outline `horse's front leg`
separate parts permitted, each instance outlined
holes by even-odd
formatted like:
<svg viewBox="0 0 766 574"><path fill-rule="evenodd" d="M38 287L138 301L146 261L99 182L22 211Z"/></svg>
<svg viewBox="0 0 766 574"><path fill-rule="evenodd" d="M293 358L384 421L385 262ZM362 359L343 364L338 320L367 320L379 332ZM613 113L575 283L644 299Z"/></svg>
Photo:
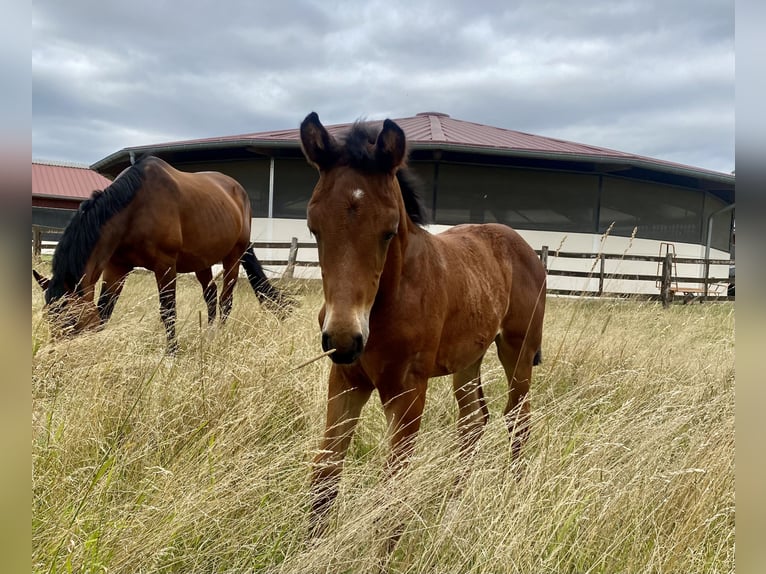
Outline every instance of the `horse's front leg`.
<svg viewBox="0 0 766 574"><path fill-rule="evenodd" d="M176 329L175 331L176 319L176 274L175 264L161 271L154 271L159 293L160 307L160 314L166 331L167 341L167 350L169 354L173 354L177 351Z"/></svg>
<svg viewBox="0 0 766 574"><path fill-rule="evenodd" d="M426 398L427 377L416 377L411 375L400 384L392 383L385 379L384 383L379 385L379 392L387 420L391 449L387 465L387 474L390 479L407 465L414 449L416 437L420 426ZM381 536L385 542L382 559L387 562L403 532L403 524L397 524L389 531Z"/></svg>
<svg viewBox="0 0 766 574"><path fill-rule="evenodd" d="M125 282L127 276L133 268L111 263L105 267L103 275L103 284L98 301L98 307L100 319L102 325L110 319Z"/></svg>
<svg viewBox="0 0 766 574"><path fill-rule="evenodd" d="M215 320L217 309L217 288L215 282L213 281L212 268L207 268L196 272L195 274L203 290L203 295L207 308L208 320L208 324L212 324Z"/></svg>
<svg viewBox="0 0 766 574"><path fill-rule="evenodd" d="M411 377L402 384L379 384L379 393L387 420L391 450L388 461L388 474L392 475L399 471L406 464L414 448L414 442L419 429L426 398L427 378L419 378Z"/></svg>
<svg viewBox="0 0 766 574"><path fill-rule="evenodd" d="M372 393L373 385L359 367L345 367L333 365L331 369L328 386L328 396L325 432L320 449L314 458L311 488L312 503L310 521L310 535L314 537L322 534L326 526L327 514L338 492L338 486L345 456L357 424L362 408Z"/></svg>
<svg viewBox="0 0 766 574"><path fill-rule="evenodd" d="M460 448L461 455L467 458L474 452L476 445L482 434L489 418L489 414L483 393L480 372L483 356L475 362L462 370L453 374L453 390L459 409L457 426L461 443Z"/></svg>

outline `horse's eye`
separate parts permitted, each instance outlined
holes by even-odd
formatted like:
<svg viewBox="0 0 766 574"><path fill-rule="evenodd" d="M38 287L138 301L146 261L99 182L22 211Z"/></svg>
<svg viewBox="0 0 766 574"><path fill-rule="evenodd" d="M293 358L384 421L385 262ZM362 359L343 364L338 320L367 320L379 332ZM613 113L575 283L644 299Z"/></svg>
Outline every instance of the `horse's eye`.
<svg viewBox="0 0 766 574"><path fill-rule="evenodd" d="M386 232L385 234L384 232L383 238L384 242L387 242L394 238L396 234L395 232Z"/></svg>

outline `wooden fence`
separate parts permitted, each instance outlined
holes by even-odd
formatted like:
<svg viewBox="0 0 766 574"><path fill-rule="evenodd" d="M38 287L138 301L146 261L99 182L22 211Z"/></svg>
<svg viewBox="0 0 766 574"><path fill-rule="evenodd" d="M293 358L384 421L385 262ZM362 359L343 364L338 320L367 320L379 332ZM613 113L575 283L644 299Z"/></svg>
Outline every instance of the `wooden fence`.
<svg viewBox="0 0 766 574"><path fill-rule="evenodd" d="M658 292L648 298L659 298L667 305L676 294L683 296L685 303L692 300L709 299L729 300L734 298L727 293L731 277L718 277L710 276L711 266L725 266L727 269L735 264L734 260L724 259L709 259L689 257L677 257L670 253L663 257L620 254L565 252L550 252L546 245L536 252L546 268L549 277L564 277L598 280L598 287L594 290L572 289L548 289L549 293L566 295L611 296L623 297L633 295L622 292L610 292L604 288L609 281L636 281L653 283ZM318 262L314 260L299 260L299 249L311 249L313 254L317 244L310 242L298 242L297 238L293 238L291 242L255 242L251 244L255 249L274 249L287 250L287 257L283 259L262 259L261 264L268 266L285 266L283 277L293 278L295 266L318 267ZM650 274L607 272L609 262L622 263L627 261L650 263L657 265L657 274ZM591 271L585 271L562 269L549 269L548 262L554 257L559 260L591 260ZM703 275L679 275L673 272L680 265L697 265L703 268Z"/></svg>
<svg viewBox="0 0 766 574"><path fill-rule="evenodd" d="M734 260L678 257L671 253L664 256L647 256L619 254L550 251L546 245L537 251L550 277L582 278L598 285L594 288L579 289L567 288L549 288L548 293L563 295L629 297L637 294L607 289L608 282L629 281L654 284L653 293L638 295L646 298L661 299L666 306L677 295L683 296L684 302L695 300L728 300L733 299L729 289L731 278L710 276L711 266L723 266L727 269L734 266ZM319 267L315 255L317 245L313 242L300 242L295 238L288 242L280 241L252 242L251 246L257 250L279 250L285 253L284 258L259 258L261 265L283 267L282 278L294 278L296 267ZM44 251L51 252L55 246L54 238L57 231L33 226L33 255L40 256ZM624 273L606 270L612 267L618 267L626 262L638 262L655 264L657 270L655 274L643 273ZM700 275L678 275L675 271L678 265L691 265L703 269ZM300 259L301 250L310 252L313 257ZM554 260L557 268L550 268L549 264ZM572 269L584 265L588 270ZM43 234L48 234L48 241L43 240Z"/></svg>
<svg viewBox="0 0 766 574"><path fill-rule="evenodd" d="M653 298L660 298L665 304L669 303L676 294L683 296L685 302L697 299L734 299L729 294L729 285L732 280L727 273L726 277L711 276L710 271L712 266L725 266L727 270L735 264L735 260L725 259L709 259L690 257L678 257L669 252L664 256L650 256L619 254L562 252L555 252L556 259L585 260L592 260L591 271L576 271L556 269L548 269L549 250L545 246L537 251L550 276L593 279L599 282L596 290L573 290L548 289L549 293L602 296L626 296L620 292L609 292L605 290L606 281L633 281L653 283L660 293ZM656 274L606 272L609 261L620 264L627 262L636 262L653 263L657 268ZM678 275L675 271L678 265L695 265L702 268L702 275Z"/></svg>

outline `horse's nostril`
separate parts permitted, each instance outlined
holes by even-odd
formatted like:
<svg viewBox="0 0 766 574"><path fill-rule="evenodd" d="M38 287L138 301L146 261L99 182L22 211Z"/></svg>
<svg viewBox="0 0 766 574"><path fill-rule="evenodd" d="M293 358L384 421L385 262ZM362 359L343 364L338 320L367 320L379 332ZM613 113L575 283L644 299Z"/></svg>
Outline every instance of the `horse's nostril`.
<svg viewBox="0 0 766 574"><path fill-rule="evenodd" d="M326 332L322 332L322 339L321 343L323 351L327 351L331 349L332 347L330 343L330 337Z"/></svg>
<svg viewBox="0 0 766 574"><path fill-rule="evenodd" d="M363 338L361 334L354 336L353 342L354 344L354 351L357 353L361 353L361 352L363 348Z"/></svg>
<svg viewBox="0 0 766 574"><path fill-rule="evenodd" d="M362 335L342 335L333 337L328 332L322 332L322 349L326 352L330 350L334 350L330 357L333 362L339 364L348 364L353 362L361 355L364 345L364 341Z"/></svg>

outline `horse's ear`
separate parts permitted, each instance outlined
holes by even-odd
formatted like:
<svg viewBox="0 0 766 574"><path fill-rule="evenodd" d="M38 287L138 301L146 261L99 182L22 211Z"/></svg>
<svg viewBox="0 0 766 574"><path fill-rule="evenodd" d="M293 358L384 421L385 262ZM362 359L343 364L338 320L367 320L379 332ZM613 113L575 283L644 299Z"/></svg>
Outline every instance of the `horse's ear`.
<svg viewBox="0 0 766 574"><path fill-rule="evenodd" d="M403 164L406 154L406 140L404 132L396 123L389 119L386 119L376 141L376 159L379 166L386 171L394 172Z"/></svg>
<svg viewBox="0 0 766 574"><path fill-rule="evenodd" d="M32 273L35 279L40 286L44 291L47 290L50 284L50 280L39 273L33 268Z"/></svg>
<svg viewBox="0 0 766 574"><path fill-rule="evenodd" d="M327 131L321 123L316 112L311 112L302 122L300 128L301 143L304 154L309 162L313 164L318 170L326 170L332 167L335 163L338 156L337 145L334 139Z"/></svg>

